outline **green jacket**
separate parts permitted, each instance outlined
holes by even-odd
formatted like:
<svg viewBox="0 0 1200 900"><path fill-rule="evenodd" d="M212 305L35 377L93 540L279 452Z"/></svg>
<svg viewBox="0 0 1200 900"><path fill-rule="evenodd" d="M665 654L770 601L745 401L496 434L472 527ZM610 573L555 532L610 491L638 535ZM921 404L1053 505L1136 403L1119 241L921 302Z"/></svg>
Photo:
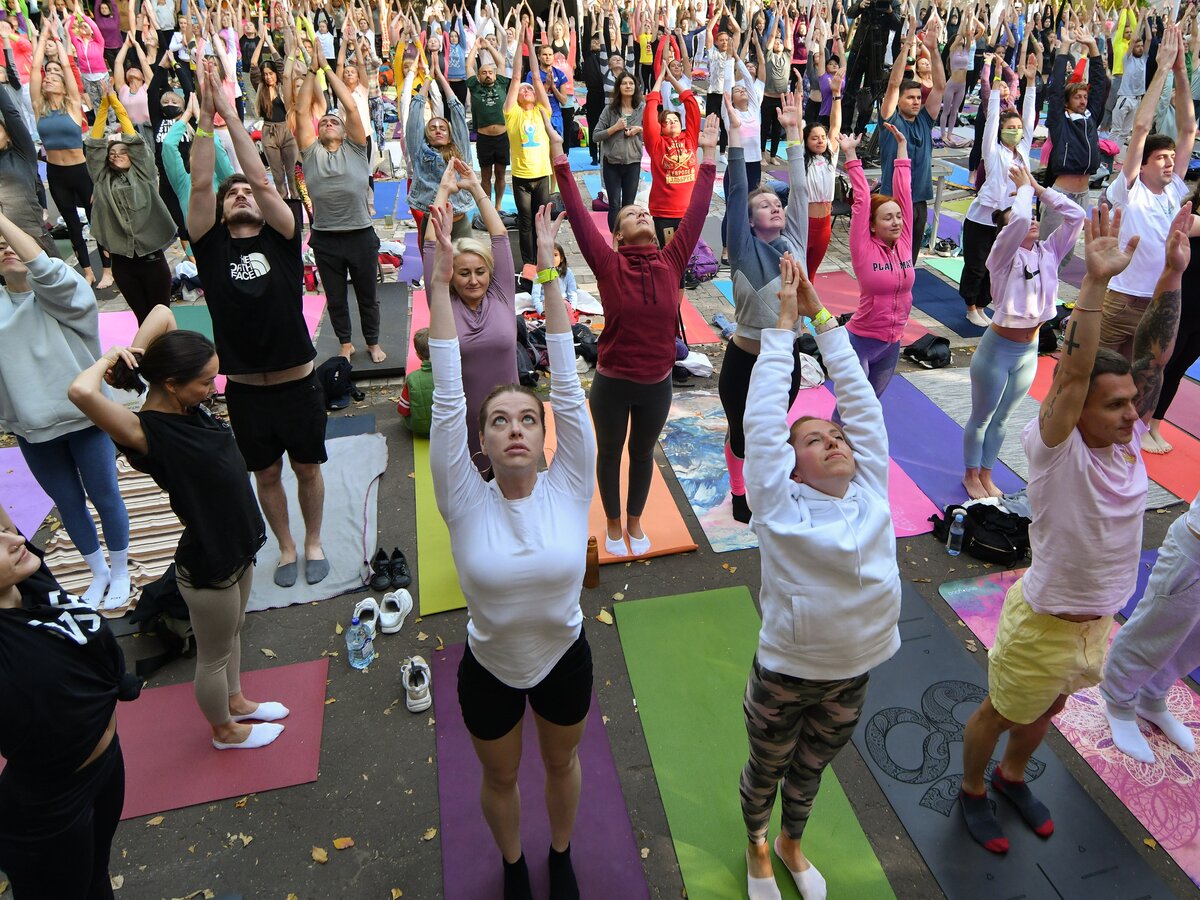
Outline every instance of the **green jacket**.
<svg viewBox="0 0 1200 900"><path fill-rule="evenodd" d="M415 434L426 436L430 434L433 385L432 369L430 360L425 360L418 371L408 373L406 378L410 407L409 417L401 417L407 427Z"/></svg>
<svg viewBox="0 0 1200 900"><path fill-rule="evenodd" d="M109 251L126 257L143 256L162 250L173 242L176 232L176 226L158 192L158 176L153 150L146 145L141 135L121 135L118 139L126 145L132 164L126 173L116 173L107 164L109 140L89 137L84 141L87 165L94 184L91 223L93 237Z"/></svg>

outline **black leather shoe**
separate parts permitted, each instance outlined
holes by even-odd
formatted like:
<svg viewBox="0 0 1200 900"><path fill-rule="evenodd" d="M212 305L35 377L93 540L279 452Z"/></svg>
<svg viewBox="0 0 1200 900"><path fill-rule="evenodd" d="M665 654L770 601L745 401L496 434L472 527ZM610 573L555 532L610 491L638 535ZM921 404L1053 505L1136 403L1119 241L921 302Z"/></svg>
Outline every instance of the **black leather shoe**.
<svg viewBox="0 0 1200 900"><path fill-rule="evenodd" d="M394 548L388 567L390 575L390 589L395 590L408 587L411 583L411 575L405 555L398 548Z"/></svg>
<svg viewBox="0 0 1200 900"><path fill-rule="evenodd" d="M371 565L372 575L369 583L372 590L379 592L386 592L391 588L392 580L388 557L385 551L381 547L372 560Z"/></svg>

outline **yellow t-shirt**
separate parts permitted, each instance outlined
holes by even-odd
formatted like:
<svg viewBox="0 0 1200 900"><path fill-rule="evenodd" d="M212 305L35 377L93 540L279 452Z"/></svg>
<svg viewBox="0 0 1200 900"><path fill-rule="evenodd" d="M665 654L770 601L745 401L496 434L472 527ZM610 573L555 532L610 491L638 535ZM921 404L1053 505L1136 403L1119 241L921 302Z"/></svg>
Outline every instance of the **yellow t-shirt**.
<svg viewBox="0 0 1200 900"><path fill-rule="evenodd" d="M550 143L541 112L537 106L526 111L518 105L505 111L505 123L510 145L511 165L511 174L515 177L530 179L549 177L552 173L550 153ZM550 112L548 107L542 106L548 117Z"/></svg>
<svg viewBox="0 0 1200 900"><path fill-rule="evenodd" d="M638 42L641 48L640 59L640 63L644 65L651 65L654 61L654 54L651 45L653 37L652 33L643 33L638 36Z"/></svg>

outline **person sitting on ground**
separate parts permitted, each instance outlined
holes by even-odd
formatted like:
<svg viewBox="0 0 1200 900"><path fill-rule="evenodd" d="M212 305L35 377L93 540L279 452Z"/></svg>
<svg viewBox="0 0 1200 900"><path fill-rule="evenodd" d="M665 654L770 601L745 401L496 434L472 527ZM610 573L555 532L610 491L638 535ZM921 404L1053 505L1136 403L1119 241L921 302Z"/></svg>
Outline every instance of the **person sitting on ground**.
<svg viewBox="0 0 1200 900"><path fill-rule="evenodd" d="M156 306L135 336L133 348L114 347L75 379L69 390L70 400L112 438L134 468L147 474L168 494L172 511L186 524L175 553L176 580L188 610L196 641L195 697L211 727L213 746L218 749L256 749L272 743L284 729L273 722L288 716L288 709L277 702L259 703L247 699L240 688L241 634L252 583L255 556L265 541L265 528L244 464L229 426L216 419L203 404L212 395L219 364L212 342L194 331L177 331L169 306ZM146 400L137 414L108 396L103 383L141 393L140 375L150 385ZM263 724L243 724L252 719Z"/></svg>
<svg viewBox="0 0 1200 900"><path fill-rule="evenodd" d="M413 349L421 363L419 370L407 372L397 409L406 428L413 434L425 437L429 437L431 422L433 380L429 349L429 328L420 328L413 336Z"/></svg>

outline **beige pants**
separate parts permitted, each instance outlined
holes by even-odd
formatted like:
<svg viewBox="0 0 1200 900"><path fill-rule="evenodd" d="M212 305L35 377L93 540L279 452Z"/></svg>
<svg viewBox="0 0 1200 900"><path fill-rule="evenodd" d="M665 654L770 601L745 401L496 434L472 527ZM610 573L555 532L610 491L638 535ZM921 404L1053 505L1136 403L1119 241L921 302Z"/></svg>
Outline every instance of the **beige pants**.
<svg viewBox="0 0 1200 900"><path fill-rule="evenodd" d="M1128 360L1132 361L1134 334L1152 298L1148 297L1137 297L1109 289L1104 296L1100 338L1100 346L1114 350L1120 353Z"/></svg>
<svg viewBox="0 0 1200 900"><path fill-rule="evenodd" d="M186 572L178 580L178 588L188 608L196 645L195 696L202 712L211 725L222 725L230 720L229 697L240 692L240 633L244 624L246 607L252 584L254 566L249 564L239 578L221 587L199 589L188 586Z"/></svg>

